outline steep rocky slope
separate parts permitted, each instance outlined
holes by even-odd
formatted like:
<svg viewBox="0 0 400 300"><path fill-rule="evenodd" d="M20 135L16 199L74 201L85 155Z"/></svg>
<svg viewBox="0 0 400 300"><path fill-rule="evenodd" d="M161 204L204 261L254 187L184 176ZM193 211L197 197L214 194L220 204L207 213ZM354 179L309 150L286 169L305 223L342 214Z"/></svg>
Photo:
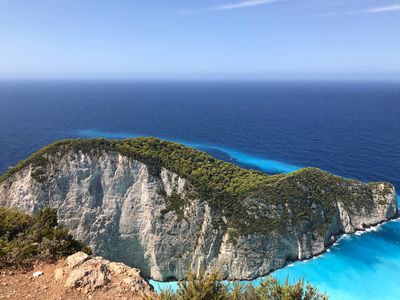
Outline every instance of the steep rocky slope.
<svg viewBox="0 0 400 300"><path fill-rule="evenodd" d="M144 275L159 280L178 279L183 277L189 269L217 271L230 278L253 278L284 266L288 261L307 258L320 253L333 243L337 234L354 232L394 217L398 211L394 186L388 183L374 183L366 184L341 178L313 168L309 168L285 175L268 176L259 172L247 170L219 161L204 153L173 143L152 139L141 138L121 141L95 140L76 140L59 142L45 148L7 172L0 179L0 205L10 206L31 213L47 206L57 208L59 222L69 228L75 237L92 246L94 252L112 260L120 261L140 269Z"/></svg>

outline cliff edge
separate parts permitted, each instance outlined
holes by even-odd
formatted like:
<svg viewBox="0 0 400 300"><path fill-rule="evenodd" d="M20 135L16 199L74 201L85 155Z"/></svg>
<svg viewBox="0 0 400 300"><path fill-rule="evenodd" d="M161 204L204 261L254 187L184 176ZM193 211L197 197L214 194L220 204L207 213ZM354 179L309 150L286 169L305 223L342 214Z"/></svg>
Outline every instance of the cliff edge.
<svg viewBox="0 0 400 300"><path fill-rule="evenodd" d="M397 212L396 189L389 183L363 183L342 178L314 168L307 168L284 175L268 175L220 161L204 153L178 144L151 138L134 139L114 141L101 139L61 141L44 148L10 170L0 178L0 205L16 208L30 214L48 206L57 209L59 223L69 228L74 237L91 246L95 254L139 268L143 275L160 281L183 278L189 269L195 271L199 270L216 271L231 279L248 279L258 277L283 266L289 261L309 258L322 252L334 242L337 234L350 233L393 218Z"/></svg>

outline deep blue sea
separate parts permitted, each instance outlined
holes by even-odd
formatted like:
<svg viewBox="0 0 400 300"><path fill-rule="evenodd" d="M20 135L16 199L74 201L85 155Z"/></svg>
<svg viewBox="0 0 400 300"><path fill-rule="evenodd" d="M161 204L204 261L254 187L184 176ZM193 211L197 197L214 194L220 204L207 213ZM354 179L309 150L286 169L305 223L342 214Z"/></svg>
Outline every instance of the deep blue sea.
<svg viewBox="0 0 400 300"><path fill-rule="evenodd" d="M139 136L153 136L181 142L208 152L221 159L269 173L289 172L305 166L314 166L345 177L366 181L390 181L400 190L400 82L380 82L354 81L350 82L318 81L85 81L8 81L0 81L0 173L48 143L65 138L90 137L121 138ZM352 236L344 236L329 252L309 261L295 263L272 274L281 279L302 277L329 293L332 299L400 299L399 279L400 271L400 222L393 221L365 233Z"/></svg>

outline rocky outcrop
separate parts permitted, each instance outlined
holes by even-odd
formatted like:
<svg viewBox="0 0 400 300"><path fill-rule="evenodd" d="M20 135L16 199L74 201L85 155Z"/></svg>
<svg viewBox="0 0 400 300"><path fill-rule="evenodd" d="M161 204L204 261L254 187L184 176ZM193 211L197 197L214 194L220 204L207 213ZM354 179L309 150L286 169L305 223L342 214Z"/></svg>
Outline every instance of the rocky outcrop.
<svg viewBox="0 0 400 300"><path fill-rule="evenodd" d="M396 194L392 184L380 183L366 185L358 182L347 182L338 187L322 186L317 190L325 199L320 202L308 184L307 174L293 175L289 183L301 188L302 194L290 196L279 202L268 201L268 189L251 194L241 201L246 205L246 228L257 227L258 222L271 219L271 229L238 232L237 228L231 228L228 220L223 218L225 223L215 223L217 211L203 199L192 196L186 201L181 214L166 207L169 197L176 195L187 200L194 187L185 179L163 167L156 172L151 166L123 155L115 151L71 151L46 156L47 164L39 169L33 164L27 165L0 182L0 204L12 207L31 213L47 206L57 209L59 222L71 230L74 236L92 247L95 254L139 268L144 275L157 280L180 279L191 269L217 271L230 278L242 279L258 277L283 266L290 260L305 259L322 252L335 241L335 236L341 233L351 233L394 217L397 212ZM108 270L115 268L98 260L95 272L102 272L102 283L108 282ZM312 176L327 176L314 172ZM83 279L70 282L87 282Z"/></svg>
<svg viewBox="0 0 400 300"><path fill-rule="evenodd" d="M75 265L71 268L69 268L69 273L66 278L65 285L66 288L75 289L79 289L86 293L91 292L98 288L106 286L111 280L111 273L108 267L109 262L101 258L92 258L81 262L80 264ZM55 273L59 275L61 272L57 269Z"/></svg>
<svg viewBox="0 0 400 300"><path fill-rule="evenodd" d="M81 252L68 256L68 260L64 258L54 261L44 261L40 259L36 260L32 265L32 270L22 269L19 268L5 269L0 268L0 299L20 300L25 299L39 300L48 299L62 299L75 300L88 299L99 300L122 299L136 300L151 299L158 299L160 298L152 288L150 284L142 277L138 269L130 267L121 263L110 262L101 257L89 256Z"/></svg>
<svg viewBox="0 0 400 300"><path fill-rule="evenodd" d="M91 293L98 289L106 288L110 288L110 285L115 285L119 286L124 285L129 288L130 292L137 294L149 295L153 294L151 286L142 278L138 269L132 268L121 263L111 262L100 257L92 257L82 252L78 252L66 258L67 266L58 268L54 271L54 277L56 281L64 283L64 287L69 290L77 290L87 294Z"/></svg>

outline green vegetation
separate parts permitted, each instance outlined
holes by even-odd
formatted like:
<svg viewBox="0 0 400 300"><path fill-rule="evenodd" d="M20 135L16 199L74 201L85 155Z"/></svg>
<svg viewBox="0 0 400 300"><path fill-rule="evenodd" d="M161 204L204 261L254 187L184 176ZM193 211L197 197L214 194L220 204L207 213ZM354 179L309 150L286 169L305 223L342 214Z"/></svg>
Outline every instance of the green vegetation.
<svg viewBox="0 0 400 300"><path fill-rule="evenodd" d="M184 215L183 209L186 203L185 199L180 195L176 192L175 191L170 195L165 197L166 204L166 208L162 211L163 214L167 213L170 211L175 211L175 212L180 220L181 219L185 216Z"/></svg>
<svg viewBox="0 0 400 300"><path fill-rule="evenodd" d="M365 185L354 181L341 178L315 168L307 168L288 174L274 175L270 176L257 171L244 169L229 163L218 160L203 152L175 143L152 138L138 138L134 139L118 140L94 139L88 140L82 139L61 141L48 146L42 149L10 170L0 178L0 182L8 178L18 171L30 165L33 167L32 177L39 182L46 180L45 166L49 161L59 158L69 151L95 154L104 151L115 151L123 155L147 164L152 175L159 176L162 166L188 180L191 186L188 191L189 196L183 197L175 193L167 197L164 212L174 211L179 218L183 218L183 207L196 197L208 202L213 209L214 214L213 225L218 226L223 226L235 229L235 235L244 235L250 233L263 233L279 230L286 230L288 226L306 225L323 235L329 222L335 212L337 200L340 200L348 210L371 207L371 185ZM228 222L222 222L223 216ZM291 205L289 210L286 205Z"/></svg>
<svg viewBox="0 0 400 300"><path fill-rule="evenodd" d="M219 280L219 276L215 274L207 275L202 274L197 277L190 272L186 281L182 281L178 283L178 288L176 292L168 291L160 293L160 300L328 300L327 294L322 294L314 287L308 283L305 285L303 279L290 284L288 280L282 285L277 279L272 277L267 277L259 286L255 287L251 284L243 285L236 282L229 286L224 284Z"/></svg>
<svg viewBox="0 0 400 300"><path fill-rule="evenodd" d="M0 267L10 267L14 266L23 267L28 267L34 259L54 260L74 253L78 251L83 251L90 254L92 250L73 238L68 232L68 230L57 225L57 216L55 210L46 208L31 216L10 208L0 207Z"/></svg>

